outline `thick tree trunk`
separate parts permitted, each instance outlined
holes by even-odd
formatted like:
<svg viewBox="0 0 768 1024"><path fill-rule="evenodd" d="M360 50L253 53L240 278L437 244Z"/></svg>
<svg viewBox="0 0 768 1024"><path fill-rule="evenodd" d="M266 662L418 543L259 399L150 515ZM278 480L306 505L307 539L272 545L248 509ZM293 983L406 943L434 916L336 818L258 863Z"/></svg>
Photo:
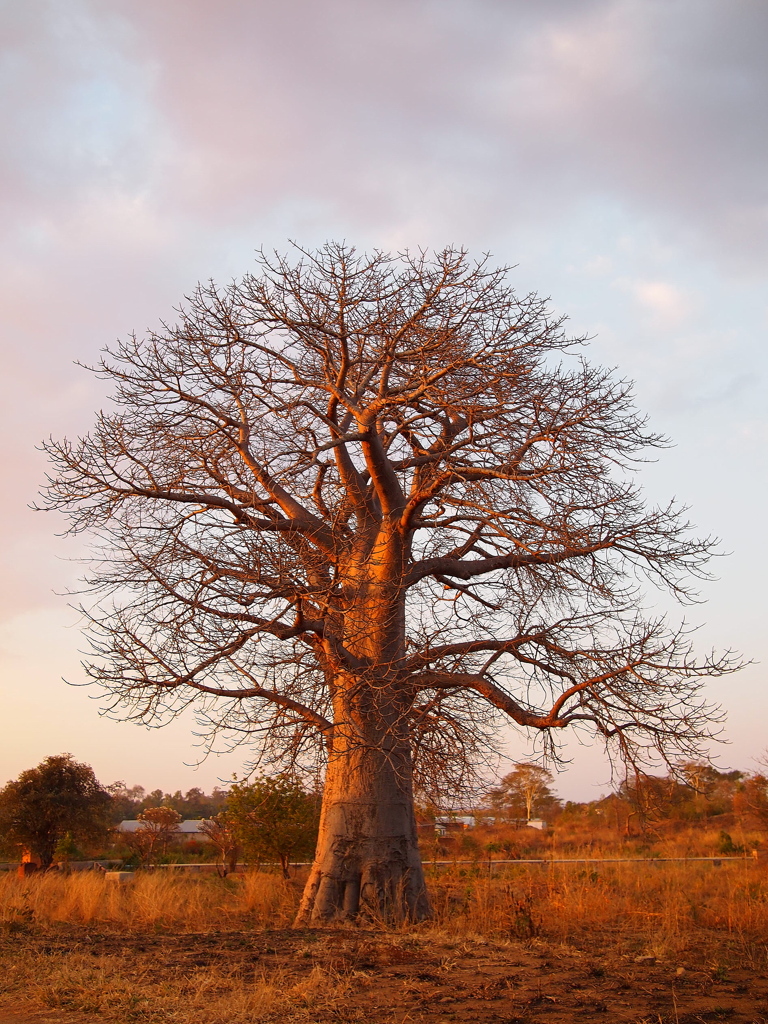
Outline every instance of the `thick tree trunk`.
<svg viewBox="0 0 768 1024"><path fill-rule="evenodd" d="M405 603L402 581L405 558L402 536L387 523L377 533L364 540L348 568L348 604L339 623L340 637L349 657L358 659L358 670L337 669L333 681L334 729L326 776L316 854L296 921L297 926L318 925L361 918L384 924L420 920L431 916L418 847L413 798L413 773L408 723L409 697L398 671L405 652ZM331 647L328 662L335 658Z"/></svg>
<svg viewBox="0 0 768 1024"><path fill-rule="evenodd" d="M383 924L422 920L431 916L418 847L413 801L411 757L406 737L394 741L391 734L374 736L357 736L356 743L348 733L338 738L329 761L323 798L317 851L296 920L296 926L318 926L359 918Z"/></svg>

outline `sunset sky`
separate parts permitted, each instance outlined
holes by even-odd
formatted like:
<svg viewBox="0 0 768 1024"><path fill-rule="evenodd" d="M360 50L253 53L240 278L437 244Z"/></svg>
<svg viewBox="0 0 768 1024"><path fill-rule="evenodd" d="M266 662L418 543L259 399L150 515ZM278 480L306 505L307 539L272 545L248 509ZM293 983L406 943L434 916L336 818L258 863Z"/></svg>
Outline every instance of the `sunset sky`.
<svg viewBox="0 0 768 1024"><path fill-rule="evenodd" d="M701 533L720 536L722 553L699 606L670 613L699 625L699 650L735 648L754 664L708 689L729 713L718 764L750 770L768 745L766 676L768 288L768 4L763 0L119 0L0 0L0 202L2 453L0 636L0 784L49 755L69 750L101 778L167 789L209 788L239 769L248 752L199 760L192 719L152 731L101 717L95 693L63 683L81 681L79 620L60 593L76 586L84 543L56 537L64 522L30 510L46 468L39 441L86 432L105 399L104 384L75 364L92 362L103 345L173 317L173 308L199 279L227 280L251 269L253 249L345 239L361 248L441 247L451 242L515 267L509 278L519 292L538 291L569 318L572 332L593 336L588 356L635 380L638 404L675 444L642 472L650 499L681 498ZM607 790L608 771L596 751L572 746L573 766L556 784L564 797L589 800ZM525 758L526 741L512 738L506 752Z"/></svg>

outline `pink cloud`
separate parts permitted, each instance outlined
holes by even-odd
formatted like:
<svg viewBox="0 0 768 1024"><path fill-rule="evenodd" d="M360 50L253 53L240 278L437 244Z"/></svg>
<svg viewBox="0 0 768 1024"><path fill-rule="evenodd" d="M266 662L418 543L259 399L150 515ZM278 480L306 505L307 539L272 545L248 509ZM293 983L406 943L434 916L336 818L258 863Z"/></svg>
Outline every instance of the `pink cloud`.
<svg viewBox="0 0 768 1024"><path fill-rule="evenodd" d="M755 0L580 0L283 0L66 0L24 0L0 12L0 129L4 143L0 163L0 335L4 370L0 384L0 525L1 617L40 612L40 647L58 651L45 608L62 606L51 592L74 580L77 568L58 559L82 550L52 537L59 523L28 511L45 467L34 446L47 433L72 435L86 429L105 398L101 385L72 364L92 360L102 345L165 317L199 277L227 278L248 269L249 251L262 242L283 246L290 235L310 245L341 234L362 245L469 244L515 261L525 246L544 290L569 283L563 263L573 259L593 271L573 278L571 295L587 331L603 321L606 359L618 352L653 381L668 381L669 399L658 402L703 453L680 461L683 490L703 485L716 434L735 445L727 463L742 480L744 507L763 508L760 415L746 409L745 391L721 403L723 418L685 421L713 379L727 396L731 369L759 391L764 345L764 301L756 285L768 258L768 138L766 134L768 6ZM732 512L735 536L761 553L760 533ZM733 591L735 609L760 561L753 555ZM723 319L702 327L704 299ZM704 362L704 333L710 353L719 347L720 362ZM616 224L632 238L626 248L613 235ZM637 300L658 319L636 317ZM79 641L74 629L63 646L72 651ZM5 673L14 686L18 657ZM634 283L629 290L610 286L621 279ZM677 349L668 338L685 327ZM750 427L740 432L741 404ZM717 504L715 480L706 500Z"/></svg>

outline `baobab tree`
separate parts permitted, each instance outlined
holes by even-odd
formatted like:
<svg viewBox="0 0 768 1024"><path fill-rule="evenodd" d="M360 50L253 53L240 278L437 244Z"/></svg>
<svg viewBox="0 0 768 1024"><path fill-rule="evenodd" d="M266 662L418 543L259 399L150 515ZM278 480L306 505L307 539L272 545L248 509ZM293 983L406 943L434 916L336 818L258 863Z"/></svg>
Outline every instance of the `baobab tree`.
<svg viewBox="0 0 768 1024"><path fill-rule="evenodd" d="M209 725L259 744L266 760L300 763L315 751L323 763L324 787L318 846L297 922L317 924L366 912L388 919L429 915L414 822L413 787L462 776L502 720L537 733L551 754L567 728L590 729L614 753L635 764L652 750L668 760L695 757L713 719L699 696L703 678L728 670L728 659L695 659L685 632L642 614L638 589L645 575L685 600L691 578L702 573L711 544L692 538L679 508L647 508L631 472L647 450L662 443L633 408L630 386L579 357L578 345L535 293L521 298L507 285L507 273L450 248L437 254L363 255L344 245L330 244L315 252L258 257L258 271L227 287L199 286L169 325L109 349L96 370L114 386L113 409L99 414L93 433L75 442L49 442L53 465L46 506L67 513L72 531L89 531L101 540L89 579L97 599L87 611L94 656L86 668L126 716L158 721L192 705Z"/></svg>

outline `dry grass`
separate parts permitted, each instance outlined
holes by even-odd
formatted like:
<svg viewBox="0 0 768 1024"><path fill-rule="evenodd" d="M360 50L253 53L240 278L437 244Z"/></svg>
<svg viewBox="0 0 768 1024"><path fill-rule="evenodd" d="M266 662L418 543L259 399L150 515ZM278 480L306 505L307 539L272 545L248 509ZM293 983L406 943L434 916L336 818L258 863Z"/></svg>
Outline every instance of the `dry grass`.
<svg viewBox="0 0 768 1024"><path fill-rule="evenodd" d="M599 933L612 936L615 943L636 949L639 941L656 954L684 950L689 943L722 936L737 937L747 946L752 946L765 961L765 941L768 934L768 873L765 867L746 860L717 867L709 863L667 863L535 866L515 868L500 878L462 876L454 870L431 881L437 923L444 929L459 933L529 938L539 935L555 941L578 944Z"/></svg>
<svg viewBox="0 0 768 1024"><path fill-rule="evenodd" d="M581 865L514 866L489 878L487 868L443 870L429 879L437 928L444 932L527 938L542 934L553 940L571 942L600 930L618 935L664 935L669 942L684 942L692 934L721 932L759 939L768 933L768 872L764 865L745 860L715 866L707 862ZM164 873L137 873L134 882L118 885L95 871L64 876L53 872L23 880L10 873L0 876L0 926L6 933L29 928L44 929L67 925L131 932L199 932L288 928L298 905L302 879L286 881L276 875L254 872L235 880Z"/></svg>
<svg viewBox="0 0 768 1024"><path fill-rule="evenodd" d="M135 881L119 885L97 872L83 872L67 876L49 873L22 881L9 873L0 877L0 925L12 928L26 923L46 927L64 923L140 931L155 929L173 931L229 930L246 927L282 927L289 924L295 912L296 887L275 876L255 872L233 881L210 877L194 878L181 874L136 872Z"/></svg>
<svg viewBox="0 0 768 1024"><path fill-rule="evenodd" d="M301 881L256 872L237 880L155 873L139 874L129 885L118 885L95 873L30 877L0 876L0 940L5 967L0 979L0 1005L114 1022L229 1024L262 1021L367 1020L367 1001L379 986L381 965L409 964L411 993L446 983L455 962L497 950L500 964L497 991L504 993L510 965L523 949L530 956L562 957L566 950L584 966L600 950L631 965L644 953L668 964L700 964L703 991L737 968L768 973L768 873L762 864L745 861L714 866L708 863L581 866L515 866L500 877L455 868L429 879L436 916L434 922L388 933L362 928L352 940L348 934L291 933L288 929L300 896ZM393 981L391 999L397 1002L405 982ZM421 1009L435 1011L436 996ZM354 953L343 953L344 943L353 943ZM340 1005L347 1007L348 1016L338 1016Z"/></svg>

